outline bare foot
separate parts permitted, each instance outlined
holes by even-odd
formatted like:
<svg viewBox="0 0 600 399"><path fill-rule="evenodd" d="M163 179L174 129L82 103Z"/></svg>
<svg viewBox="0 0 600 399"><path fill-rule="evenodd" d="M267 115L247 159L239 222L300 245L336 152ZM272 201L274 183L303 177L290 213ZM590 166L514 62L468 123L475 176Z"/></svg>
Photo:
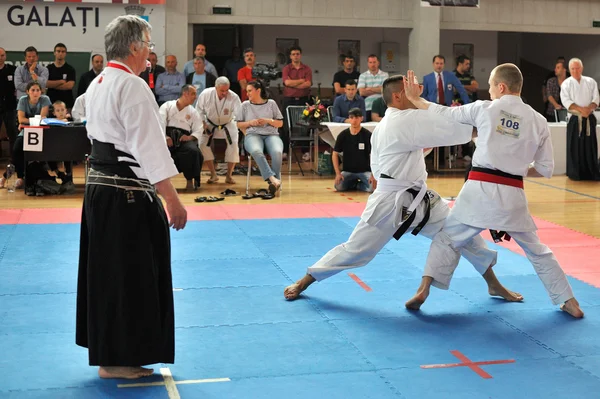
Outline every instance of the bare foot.
<svg viewBox="0 0 600 399"><path fill-rule="evenodd" d="M579 306L579 305L578 301L574 298L568 299L565 303L560 306L560 309L568 313L572 316L576 318L582 318L584 317L584 313Z"/></svg>
<svg viewBox="0 0 600 399"><path fill-rule="evenodd" d="M429 293L424 291L420 291L404 304L407 309L414 310L420 310L420 308L427 298Z"/></svg>
<svg viewBox="0 0 600 399"><path fill-rule="evenodd" d="M284 297L288 300L294 300L298 298L301 293L309 287L312 283L316 281L310 274L306 274L303 278L299 280L295 283L290 285L284 289Z"/></svg>
<svg viewBox="0 0 600 399"><path fill-rule="evenodd" d="M429 276L423 276L422 281L418 289L416 294L409 300L405 304L405 308L412 310L419 310L422 305L426 300L430 292L430 287L433 281L433 278Z"/></svg>
<svg viewBox="0 0 600 399"><path fill-rule="evenodd" d="M231 176L227 176L225 181L226 181L227 184L235 184L236 182Z"/></svg>
<svg viewBox="0 0 600 399"><path fill-rule="evenodd" d="M99 377L107 379L114 378L131 379L135 379L149 376L153 374L155 370L141 367L107 367L101 366L98 371Z"/></svg>
<svg viewBox="0 0 600 399"><path fill-rule="evenodd" d="M186 191L190 192L195 190L194 184L192 179L188 180L187 179L186 190Z"/></svg>
<svg viewBox="0 0 600 399"><path fill-rule="evenodd" d="M499 287L495 287L489 286L488 291L490 296L498 296L504 299L509 302L519 302L523 301L523 296L519 293L508 290L504 286L500 285Z"/></svg>
<svg viewBox="0 0 600 399"><path fill-rule="evenodd" d="M210 177L207 181L208 184L212 184L218 182L219 180L218 176L214 176Z"/></svg>

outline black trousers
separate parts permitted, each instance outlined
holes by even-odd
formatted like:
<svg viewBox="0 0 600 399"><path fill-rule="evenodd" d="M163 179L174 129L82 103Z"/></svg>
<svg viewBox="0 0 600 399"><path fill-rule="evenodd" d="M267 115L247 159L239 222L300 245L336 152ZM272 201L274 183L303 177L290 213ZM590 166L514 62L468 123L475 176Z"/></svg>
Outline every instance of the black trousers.
<svg viewBox="0 0 600 399"><path fill-rule="evenodd" d="M174 311L172 285L170 236L167 217L161 201L154 193L97 185L87 184L85 193L82 213L77 296L76 329L76 345L88 348L90 366L138 366L157 363L174 363Z"/></svg>
<svg viewBox="0 0 600 399"><path fill-rule="evenodd" d="M598 148L596 132L596 127L597 121L593 113L587 118L582 118L582 130L579 129L579 118L576 116L572 116L569 121L567 127L567 174L570 179L575 180L600 180L600 169L598 161ZM588 129L588 120L589 122L589 132Z"/></svg>
<svg viewBox="0 0 600 399"><path fill-rule="evenodd" d="M196 141L192 140L190 141L180 142L179 146L170 148L171 155L179 172L183 173L186 179L187 180L198 179L198 183L200 182L199 178L200 178L201 169L204 159Z"/></svg>
<svg viewBox="0 0 600 399"><path fill-rule="evenodd" d="M10 156L12 160L13 154L13 150L17 136L18 132L16 121L17 110L4 110L0 112L0 129L3 123L4 124L7 134L9 141L9 146Z"/></svg>

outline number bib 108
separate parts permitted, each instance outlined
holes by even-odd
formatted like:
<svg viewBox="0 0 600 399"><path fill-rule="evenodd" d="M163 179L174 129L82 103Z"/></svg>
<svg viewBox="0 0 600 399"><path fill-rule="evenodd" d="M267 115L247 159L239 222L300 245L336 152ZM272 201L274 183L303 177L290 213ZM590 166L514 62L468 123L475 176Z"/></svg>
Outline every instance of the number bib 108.
<svg viewBox="0 0 600 399"><path fill-rule="evenodd" d="M510 137L519 138L520 134L520 130L522 119L520 116L511 114L505 111L501 110L500 113L496 128L496 132Z"/></svg>

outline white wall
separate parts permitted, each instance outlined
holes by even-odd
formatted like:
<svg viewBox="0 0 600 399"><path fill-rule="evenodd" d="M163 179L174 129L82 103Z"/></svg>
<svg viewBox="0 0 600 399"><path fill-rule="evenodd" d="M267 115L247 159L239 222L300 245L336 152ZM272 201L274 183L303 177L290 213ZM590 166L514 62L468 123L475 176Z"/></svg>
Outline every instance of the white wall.
<svg viewBox="0 0 600 399"><path fill-rule="evenodd" d="M480 0L480 8L457 8L447 7L443 8L441 25L442 29L478 30L526 32L548 32L598 34L598 28L592 28L593 19L600 20L600 1L596 0Z"/></svg>
<svg viewBox="0 0 600 399"><path fill-rule="evenodd" d="M489 74L494 67L498 64L498 32L480 31L476 32L470 31L442 30L440 34L440 53L446 57L446 70L454 70L456 66L455 60L453 58L453 43L465 43L474 45L473 65L472 72L479 84L480 90L487 90L489 87L488 80Z"/></svg>
<svg viewBox="0 0 600 399"><path fill-rule="evenodd" d="M418 4L418 0L376 0L371 2L364 0L228 0L189 0L189 23L202 23L213 24L218 23L241 24L277 24L325 26L399 27L407 27L411 25L414 4ZM212 6L227 4L232 7L232 15L212 15Z"/></svg>
<svg viewBox="0 0 600 399"><path fill-rule="evenodd" d="M419 6L419 0L305 0L188 0L189 23L267 24L271 25L275 23L292 25L345 26L400 28L412 28L413 8ZM598 34L598 29L592 28L592 19L600 20L600 1L596 0L480 0L481 8L460 8L446 7L442 8L441 29L530 32L552 32ZM212 15L212 6L223 4L231 5L233 11L232 15Z"/></svg>
<svg viewBox="0 0 600 399"><path fill-rule="evenodd" d="M584 75L592 77L600 82L600 41L598 36L584 35L537 34L533 33L522 34L522 57L528 61L552 70L554 66L555 61L558 56L565 56L567 60L574 57L580 58L584 64Z"/></svg>
<svg viewBox="0 0 600 399"><path fill-rule="evenodd" d="M339 39L356 40L361 40L361 54L360 61L361 71L366 71L367 57L370 53L379 54L379 42L397 42L400 46L400 71L403 72L409 69L408 50L409 29L322 27L278 26L256 25L254 29L254 48L257 55L257 62L275 62L275 38L298 38L303 51L303 61L313 69L313 86L322 83L322 87L331 87L333 75L337 70L337 48ZM455 66L452 54L453 43L474 43L474 54L475 68L473 72L482 89L488 89L487 78L490 72L497 64L497 44L498 36L497 32L478 32L446 30L440 32L440 53L445 55L447 62L446 69L453 70Z"/></svg>
<svg viewBox="0 0 600 399"><path fill-rule="evenodd" d="M254 29L254 47L257 57L257 62L266 62L271 63L275 61L275 38L299 38L299 44L303 51L302 61L313 69L313 87L322 82L322 87L329 89L332 85L333 76L337 69L338 40L361 40L360 59L361 71L366 71L367 56L372 53L379 54L379 42L398 42L400 46L400 68L405 71L408 67L408 29L365 28L283 26L275 26L257 25Z"/></svg>
<svg viewBox="0 0 600 399"><path fill-rule="evenodd" d="M40 51L52 51L55 44L62 41L67 47L69 51L89 51L93 53L104 53L104 30L107 24L117 16L126 14L125 8L127 4L121 5L111 4L53 3L21 3L0 4L0 31L1 45L8 51L22 51L28 46L33 45ZM162 55L165 50L165 7L161 5L145 5L145 15L149 15L149 22L153 26L152 39L156 44L155 52ZM85 28L83 21L84 12L81 7L93 8L87 14ZM23 25L17 26L11 24L10 20L18 24L23 20ZM66 13L67 15L66 23L60 24ZM36 12L40 16L41 25L36 19ZM72 24L67 18L72 15ZM47 26L54 23L60 26ZM96 26L96 13L98 17L98 23ZM31 19L28 27L26 23Z"/></svg>

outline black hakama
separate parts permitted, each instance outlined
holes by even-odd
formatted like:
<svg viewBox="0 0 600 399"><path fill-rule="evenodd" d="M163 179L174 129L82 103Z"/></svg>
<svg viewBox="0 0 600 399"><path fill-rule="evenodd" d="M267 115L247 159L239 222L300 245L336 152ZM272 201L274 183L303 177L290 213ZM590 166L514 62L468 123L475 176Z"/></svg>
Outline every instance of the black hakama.
<svg viewBox="0 0 600 399"><path fill-rule="evenodd" d="M77 301L76 344L89 349L89 365L110 366L138 366L157 363L174 363L174 313L170 253L170 236L167 217L161 202L154 192L138 191L87 183L83 204Z"/></svg>
<svg viewBox="0 0 600 399"><path fill-rule="evenodd" d="M569 121L567 127L567 176L573 180L600 180L600 169L598 159L598 146L596 132L596 117L592 114L587 118L582 118L581 131L579 125L579 116L572 116Z"/></svg>

